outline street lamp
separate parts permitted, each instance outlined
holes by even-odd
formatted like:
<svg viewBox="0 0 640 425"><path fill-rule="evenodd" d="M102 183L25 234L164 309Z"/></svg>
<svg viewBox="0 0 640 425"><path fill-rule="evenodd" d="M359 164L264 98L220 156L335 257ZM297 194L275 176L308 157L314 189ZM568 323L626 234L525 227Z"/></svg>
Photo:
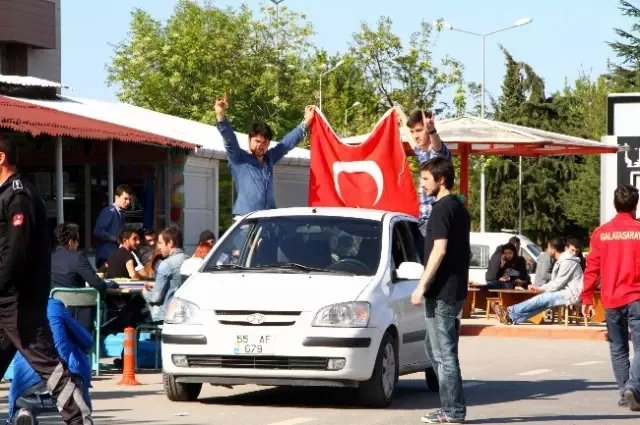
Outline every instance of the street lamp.
<svg viewBox="0 0 640 425"><path fill-rule="evenodd" d="M448 30L455 31L476 36L481 37L482 41L482 73L481 96L481 118L485 119L485 95L486 91L485 84L485 70L486 66L485 43L486 37L501 32L527 25L534 20L531 18L522 18L517 20L510 26L484 33L480 33L456 28L445 22L440 23L441 27ZM485 198L485 181L484 160L481 167L481 189L480 204L481 219L480 228L481 232L485 232L485 217L486 213ZM521 189L520 187L519 206L520 213L519 224L519 232L521 235L522 229L522 208ZM521 186L522 174L521 160L520 162L520 175L519 180Z"/></svg>
<svg viewBox="0 0 640 425"><path fill-rule="evenodd" d="M321 112L322 110L322 78L326 75L335 70L339 67L344 64L344 60L339 60L334 67L326 71L320 75L320 81L319 102L319 108Z"/></svg>
<svg viewBox="0 0 640 425"><path fill-rule="evenodd" d="M356 101L349 107L345 109L344 114L344 132L346 137L348 134L347 130L348 118L348 113L350 110L361 106L361 102L357 101Z"/></svg>
<svg viewBox="0 0 640 425"><path fill-rule="evenodd" d="M276 35L275 33L276 39L276 50L278 53L279 47L279 17L280 19L279 10L279 5L285 0L269 0L276 5Z"/></svg>

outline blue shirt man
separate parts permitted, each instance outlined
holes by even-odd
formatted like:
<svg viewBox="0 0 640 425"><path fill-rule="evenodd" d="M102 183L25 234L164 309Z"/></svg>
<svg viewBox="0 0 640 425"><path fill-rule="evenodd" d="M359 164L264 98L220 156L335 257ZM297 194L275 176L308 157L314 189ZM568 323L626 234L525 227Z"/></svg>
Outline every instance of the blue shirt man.
<svg viewBox="0 0 640 425"><path fill-rule="evenodd" d="M303 122L283 138L277 146L268 149L274 133L267 124L259 122L253 123L249 131L249 152L245 151L240 148L237 138L225 114L228 107L227 94L221 99L217 99L215 106L217 121L217 127L222 136L237 195L232 211L234 219L254 211L276 208L273 190L273 168L285 155L302 141L311 125L315 108L314 106L308 106L305 110L305 117Z"/></svg>
<svg viewBox="0 0 640 425"><path fill-rule="evenodd" d="M130 207L132 191L131 186L125 185L118 185L115 190L113 204L104 208L98 216L93 233L97 240L96 259L96 268L100 268L107 260L110 256L119 246L118 238L124 227L125 223L123 212Z"/></svg>

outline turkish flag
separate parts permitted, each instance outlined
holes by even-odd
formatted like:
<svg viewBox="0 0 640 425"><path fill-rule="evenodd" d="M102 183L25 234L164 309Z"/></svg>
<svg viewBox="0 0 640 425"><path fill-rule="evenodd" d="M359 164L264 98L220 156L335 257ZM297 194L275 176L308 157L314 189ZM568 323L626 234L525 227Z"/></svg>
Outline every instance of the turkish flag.
<svg viewBox="0 0 640 425"><path fill-rule="evenodd" d="M340 141L327 122L325 117L317 110L314 114L310 145L311 151L309 197L309 206L356 207L401 212L417 217L419 210L417 193L401 140L395 111L391 109L385 115L370 134L366 141L358 145L347 145Z"/></svg>

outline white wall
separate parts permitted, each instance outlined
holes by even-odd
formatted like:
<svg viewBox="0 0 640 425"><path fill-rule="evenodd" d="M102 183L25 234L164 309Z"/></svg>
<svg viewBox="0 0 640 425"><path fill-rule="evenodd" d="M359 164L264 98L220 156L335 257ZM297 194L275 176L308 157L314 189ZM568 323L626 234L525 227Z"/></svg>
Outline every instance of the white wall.
<svg viewBox="0 0 640 425"><path fill-rule="evenodd" d="M208 228L217 234L219 221L219 187L218 183L219 175L219 161L215 159L202 158L189 155L184 168L184 197L183 220L184 247L187 254L192 254L197 245L200 233Z"/></svg>
<svg viewBox="0 0 640 425"><path fill-rule="evenodd" d="M277 165L274 169L274 196L277 208L303 206L308 206L308 200L309 172L309 166L283 165Z"/></svg>
<svg viewBox="0 0 640 425"><path fill-rule="evenodd" d="M618 157L614 154L604 154L600 156L601 171L600 169L601 179L600 202L600 223L601 225L610 220L615 216L615 209L613 205L613 196L618 184L618 174L617 165ZM605 136L601 138L602 143L608 145L618 145L618 140L616 136Z"/></svg>

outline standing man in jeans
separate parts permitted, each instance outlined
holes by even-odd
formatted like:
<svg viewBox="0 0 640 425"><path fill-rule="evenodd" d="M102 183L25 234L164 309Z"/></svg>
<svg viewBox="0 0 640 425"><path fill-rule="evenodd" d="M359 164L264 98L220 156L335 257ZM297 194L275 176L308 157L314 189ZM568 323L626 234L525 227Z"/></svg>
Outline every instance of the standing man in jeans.
<svg viewBox="0 0 640 425"><path fill-rule="evenodd" d="M306 106L304 121L283 138L275 147L268 149L273 136L272 129L264 122L254 122L249 129L249 151L241 149L234 131L226 117L226 111L228 107L228 101L226 93L223 98L216 100L215 107L217 122L216 126L222 136L227 154L228 163L237 192L237 198L232 209L234 221L246 214L255 211L276 208L273 190L273 168L283 157L303 140L310 128L315 111L315 106Z"/></svg>
<svg viewBox="0 0 640 425"><path fill-rule="evenodd" d="M445 158L435 158L421 164L421 186L426 193L436 199L426 228L425 247L426 268L411 298L412 304L421 305L424 297L427 334L425 341L426 353L438 375L441 409L423 416L422 421L426 423L464 423L466 415L466 405L462 385L462 380L458 354L459 331L457 321L467 295L470 257L470 220L468 212L458 197L450 192L454 183L455 174L451 161Z"/></svg>
<svg viewBox="0 0 640 425"><path fill-rule="evenodd" d="M602 305L605 309L607 331L612 364L615 377L620 393L619 405L628 407L633 411L640 411L640 272L638 268L638 259L640 255L640 222L635 219L639 197L638 188L625 184L619 186L614 193L614 204L617 214L613 219L596 229L592 235L590 246L591 250L587 258L583 291L581 295L583 314L588 317L594 314L593 295L599 278ZM629 329L635 353L633 361L629 360Z"/></svg>

